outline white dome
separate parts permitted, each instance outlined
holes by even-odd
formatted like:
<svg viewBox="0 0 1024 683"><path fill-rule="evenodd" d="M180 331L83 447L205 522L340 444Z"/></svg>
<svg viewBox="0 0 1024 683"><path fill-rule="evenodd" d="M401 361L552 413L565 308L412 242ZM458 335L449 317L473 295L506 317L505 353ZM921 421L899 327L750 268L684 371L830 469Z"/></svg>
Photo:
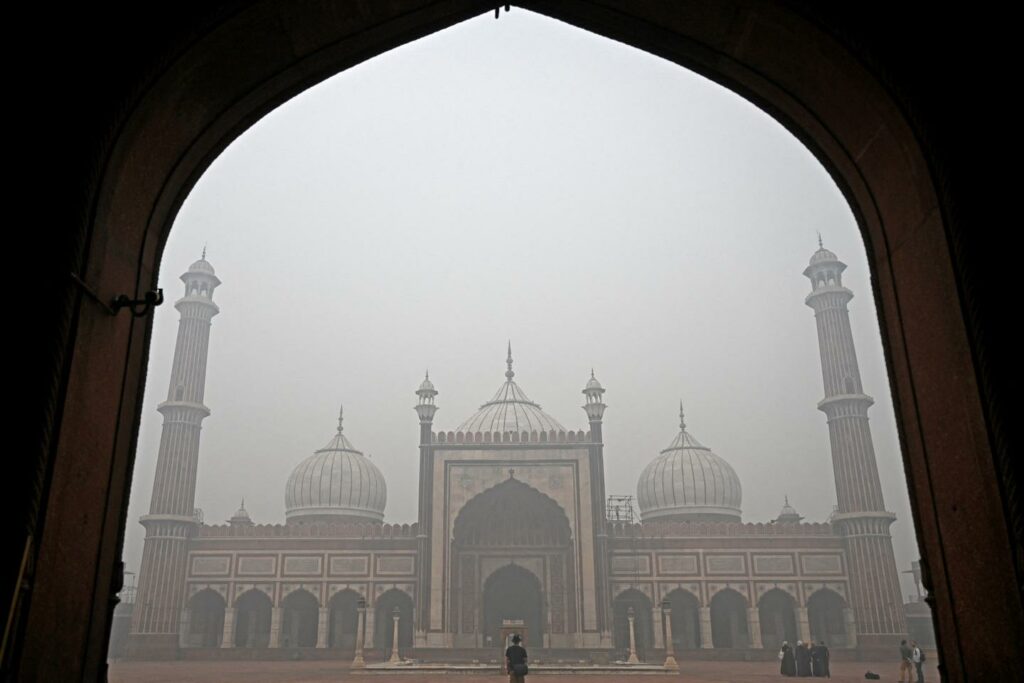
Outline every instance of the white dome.
<svg viewBox="0 0 1024 683"><path fill-rule="evenodd" d="M642 521L665 519L704 521L740 521L742 493L739 478L729 464L695 439L685 430L685 423L681 423L680 432L669 446L644 469L638 481L637 496Z"/></svg>
<svg viewBox="0 0 1024 683"><path fill-rule="evenodd" d="M513 380L511 350L509 349L507 360L506 382L501 386L491 400L481 406L480 410L460 425L456 431L465 433L492 432L506 433L539 432L563 432L568 431L558 421L543 411L540 406L529 399Z"/></svg>
<svg viewBox="0 0 1024 683"><path fill-rule="evenodd" d="M285 487L286 521L312 521L335 517L360 518L370 521L382 522L386 501L386 483L380 471L367 457L353 447L342 432L340 416L338 432L328 444L300 463L292 472Z"/></svg>

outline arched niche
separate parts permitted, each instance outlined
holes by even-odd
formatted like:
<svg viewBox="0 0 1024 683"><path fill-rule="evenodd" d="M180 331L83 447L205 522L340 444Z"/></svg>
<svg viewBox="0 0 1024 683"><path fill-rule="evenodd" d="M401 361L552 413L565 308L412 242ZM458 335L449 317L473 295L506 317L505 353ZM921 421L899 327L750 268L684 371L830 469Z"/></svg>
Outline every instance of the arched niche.
<svg viewBox="0 0 1024 683"><path fill-rule="evenodd" d="M798 640L798 628L795 610L796 602L790 594L778 588L773 588L762 595L758 602L759 619L762 643L765 648L776 650L780 649L783 641L793 644Z"/></svg>
<svg viewBox="0 0 1024 683"><path fill-rule="evenodd" d="M328 603L329 614L328 621L328 643L329 647L349 650L355 647L358 623L358 604L361 597L358 593L350 589L345 589L337 592L331 597Z"/></svg>
<svg viewBox="0 0 1024 683"><path fill-rule="evenodd" d="M697 596L685 589L677 588L666 594L663 600L668 602L671 609L671 626L673 643L676 650L693 650L702 647L700 627L700 602Z"/></svg>
<svg viewBox="0 0 1024 683"><path fill-rule="evenodd" d="M189 619L187 643L189 647L204 647L211 648L220 646L222 641L226 604L224 597L220 593L208 588L199 591L188 600Z"/></svg>
<svg viewBox="0 0 1024 683"><path fill-rule="evenodd" d="M713 648L747 648L750 641L748 630L747 613L747 601L745 597L735 590L730 588L725 588L715 593L710 602L710 612Z"/></svg>
<svg viewBox="0 0 1024 683"><path fill-rule="evenodd" d="M270 598L263 592L257 589L250 589L238 596L235 602L235 626L234 630L235 646L241 648L265 648L269 645L272 610L272 604Z"/></svg>
<svg viewBox="0 0 1024 683"><path fill-rule="evenodd" d="M617 656L624 660L629 656L629 610L633 609L634 644L638 658L642 661L646 661L648 652L654 645L653 611L650 598L644 593L634 587L620 592L615 596L612 603L613 621L612 626L613 644Z"/></svg>
<svg viewBox="0 0 1024 683"><path fill-rule="evenodd" d="M319 613L319 602L315 596L306 589L297 589L287 594L281 601L282 617L280 640L281 647L315 647L317 642Z"/></svg>
<svg viewBox="0 0 1024 683"><path fill-rule="evenodd" d="M836 592L827 588L819 588L807 599L807 609L809 626L811 638L815 643L823 641L830 647L842 647L850 645L846 614L847 602Z"/></svg>
<svg viewBox="0 0 1024 683"><path fill-rule="evenodd" d="M398 643L399 649L412 647L413 641L413 601L410 595L404 591L397 588L387 590L376 598L374 606L375 614L375 622L374 645L386 654L391 651L394 640L394 616L398 615Z"/></svg>

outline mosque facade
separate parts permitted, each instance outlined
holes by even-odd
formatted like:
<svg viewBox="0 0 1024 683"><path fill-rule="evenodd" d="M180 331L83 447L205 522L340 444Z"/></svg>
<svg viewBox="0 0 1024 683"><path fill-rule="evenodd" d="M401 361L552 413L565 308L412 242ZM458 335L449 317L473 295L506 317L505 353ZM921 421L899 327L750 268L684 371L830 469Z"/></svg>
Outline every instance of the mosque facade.
<svg viewBox="0 0 1024 683"><path fill-rule="evenodd" d="M225 525L206 524L194 507L201 425L210 412L203 400L214 291L221 282L204 256L182 275L186 294L175 304L181 316L167 398L158 408L164 419L149 513L141 518L147 534L127 646L129 657L146 658L188 657L189 651L218 650L218 656L259 657L256 651L305 648L321 656L352 657L357 645L369 652L444 657L500 646L511 629L523 634L530 649L616 657L628 651L632 624L634 649L641 660L663 651L669 638L678 656L751 657L751 650L775 652L783 640L820 640L856 656L894 645L907 631L889 527L896 517L885 510L867 416L872 399L863 392L846 305L853 295L842 283L843 265L831 251L819 247L804 272L812 286L805 303L815 310L824 383L819 409L827 415L838 505L828 521L806 523L787 500L775 520L751 523L742 520L742 485L731 465L694 437L681 409L674 439L644 467L637 484L638 520L631 502L606 496L603 441L604 389L593 373L582 390L585 424L567 428L528 397L516 381L510 347L503 384L479 410L451 431L435 425L438 392L428 375L415 392L419 435L418 519L410 525L386 522L387 485L380 471L346 436L341 413L334 434L322 448L298 463L285 484L285 523L255 524L243 505Z"/></svg>

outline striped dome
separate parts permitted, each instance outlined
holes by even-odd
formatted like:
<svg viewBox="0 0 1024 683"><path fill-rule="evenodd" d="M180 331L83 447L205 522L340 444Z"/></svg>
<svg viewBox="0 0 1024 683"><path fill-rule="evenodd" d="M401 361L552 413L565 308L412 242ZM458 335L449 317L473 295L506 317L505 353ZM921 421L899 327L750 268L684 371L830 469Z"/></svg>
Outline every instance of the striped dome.
<svg viewBox="0 0 1024 683"><path fill-rule="evenodd" d="M285 494L286 518L288 522L316 521L335 518L355 518L370 521L382 522L387 497L385 480L378 468L365 456L353 447L342 431L342 419L339 415L338 432L328 444L300 463L292 472L287 482Z"/></svg>
<svg viewBox="0 0 1024 683"><path fill-rule="evenodd" d="M506 433L539 432L563 432L567 431L558 421L543 411L539 405L530 400L522 390L513 380L511 349L509 348L507 360L506 381L491 399L480 407L479 411L460 425L456 431L465 433L492 432Z"/></svg>
<svg viewBox="0 0 1024 683"><path fill-rule="evenodd" d="M718 521L740 521L742 493L739 478L729 464L700 443L686 431L685 424L681 419L680 431L670 445L643 470L638 481L637 496L642 521L665 520Z"/></svg>

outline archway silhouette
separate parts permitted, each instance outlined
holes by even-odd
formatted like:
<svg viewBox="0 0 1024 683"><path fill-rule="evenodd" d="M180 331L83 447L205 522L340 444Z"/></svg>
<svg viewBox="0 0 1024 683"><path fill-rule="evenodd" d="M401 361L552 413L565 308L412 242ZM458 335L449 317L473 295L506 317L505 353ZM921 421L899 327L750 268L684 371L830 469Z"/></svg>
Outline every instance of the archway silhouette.
<svg viewBox="0 0 1024 683"><path fill-rule="evenodd" d="M542 647L545 629L544 606L544 598L540 582L532 572L516 564L509 564L493 572L485 581L482 600L483 637L490 636L493 643L501 643L501 627L506 620L522 621L525 627L523 646Z"/></svg>
<svg viewBox="0 0 1024 683"><path fill-rule="evenodd" d="M614 0L607 2L526 2L521 4L682 64L737 90L780 120L821 158L851 202L867 240L894 389L897 394L914 509L947 673L954 678L991 672L992 678L1019 679L1022 665L1015 657L992 657L990 635L1005 643L1021 641L1022 613L1019 596L999 589L1018 584L1014 554L1019 548L1019 501L1008 487L1015 485L1005 447L997 439L1005 406L989 391L1001 369L986 362L983 307L968 285L971 271L958 258L968 224L944 184L942 142L929 137L890 85L884 60L857 38L837 29L836 15L782 5L680 3L647 7ZM59 238L56 273L72 272L102 299L123 292L138 294L156 286L156 265L173 216L192 183L222 148L262 114L313 83L364 59L493 7L477 1L421 5L411 0L380 6L355 6L338 21L325 2L304 13L265 3L241 3L230 12L193 9L185 31L168 28L140 66L102 96L110 111L89 121L80 184L69 197L77 222ZM31 589L15 609L15 666L26 678L95 678L103 668L112 594L119 588L117 565L134 439L130 425L137 424L150 322L112 317L69 278L55 297L51 345L62 350L46 360L39 449L29 485L13 484L26 520L10 576L27 556ZM252 26L273 27L253 35ZM57 614L65 627L52 628Z"/></svg>
<svg viewBox="0 0 1024 683"><path fill-rule="evenodd" d="M235 603L235 624L234 635L236 647L245 648L264 648L269 645L272 610L272 604L270 598L261 591L251 589L239 596Z"/></svg>
<svg viewBox="0 0 1024 683"><path fill-rule="evenodd" d="M758 601L759 619L762 643L765 648L776 650L780 648L783 641L788 641L791 645L798 640L797 622L795 612L796 603L793 597L780 589L775 588L766 592Z"/></svg>
<svg viewBox="0 0 1024 683"><path fill-rule="evenodd" d="M700 603L696 596L684 589L676 588L663 598L669 602L671 609L671 622L674 647L678 650L698 649L702 646L700 628Z"/></svg>
<svg viewBox="0 0 1024 683"><path fill-rule="evenodd" d="M358 601L360 597L356 592L350 589L346 589L338 592L329 599L328 640L329 647L336 648L351 649L355 647L358 623Z"/></svg>
<svg viewBox="0 0 1024 683"><path fill-rule="evenodd" d="M403 591L396 589L389 589L375 599L375 619L374 647L390 653L394 640L394 614L397 606L399 618L398 641L399 648L410 648L413 643L413 602L409 595Z"/></svg>
<svg viewBox="0 0 1024 683"><path fill-rule="evenodd" d="M317 643L318 629L319 603L316 597L306 590L300 589L288 594L282 601L281 647L315 647Z"/></svg>
<svg viewBox="0 0 1024 683"><path fill-rule="evenodd" d="M207 588L196 593L189 601L189 646L196 647L219 647L222 642L226 603L223 597L214 590Z"/></svg>
<svg viewBox="0 0 1024 683"><path fill-rule="evenodd" d="M710 604L710 612L713 648L747 648L750 643L747 620L747 601L741 594L730 588L718 591L713 597Z"/></svg>
<svg viewBox="0 0 1024 683"><path fill-rule="evenodd" d="M627 659L629 651L629 608L633 607L634 619L634 642L638 658L642 661L646 661L648 653L654 644L653 614L651 601L644 593L634 588L630 588L616 595L612 603L613 615L613 642L617 655Z"/></svg>
<svg viewBox="0 0 1024 683"><path fill-rule="evenodd" d="M830 647L838 647L849 646L847 629L844 611L847 606L843 599L839 594L832 590L825 588L814 592L807 601L808 620L812 640L816 642L823 641Z"/></svg>

